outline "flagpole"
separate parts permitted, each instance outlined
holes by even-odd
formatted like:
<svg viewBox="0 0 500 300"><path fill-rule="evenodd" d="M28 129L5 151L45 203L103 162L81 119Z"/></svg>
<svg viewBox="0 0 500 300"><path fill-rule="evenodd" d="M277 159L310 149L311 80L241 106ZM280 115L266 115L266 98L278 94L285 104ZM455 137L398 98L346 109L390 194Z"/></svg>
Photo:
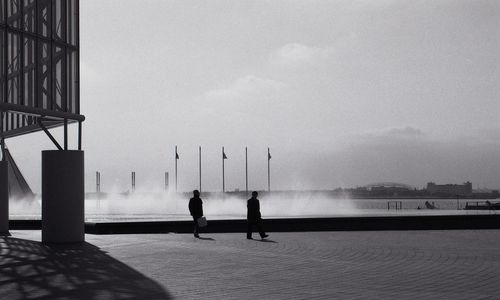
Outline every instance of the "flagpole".
<svg viewBox="0 0 500 300"><path fill-rule="evenodd" d="M165 191L168 191L169 189L169 172L165 172Z"/></svg>
<svg viewBox="0 0 500 300"><path fill-rule="evenodd" d="M177 150L177 146L175 146L175 189L177 194L178 188L178 172L177 163L178 157Z"/></svg>
<svg viewBox="0 0 500 300"><path fill-rule="evenodd" d="M225 191L225 184L224 167L224 147L222 147L222 190L224 194Z"/></svg>
<svg viewBox="0 0 500 300"><path fill-rule="evenodd" d="M246 193L248 197L248 154L247 147L245 147L245 179Z"/></svg>
<svg viewBox="0 0 500 300"><path fill-rule="evenodd" d="M268 146L268 192L270 192L270 151Z"/></svg>
<svg viewBox="0 0 500 300"><path fill-rule="evenodd" d="M199 190L201 194L202 188L202 183L201 166L201 146L199 146Z"/></svg>

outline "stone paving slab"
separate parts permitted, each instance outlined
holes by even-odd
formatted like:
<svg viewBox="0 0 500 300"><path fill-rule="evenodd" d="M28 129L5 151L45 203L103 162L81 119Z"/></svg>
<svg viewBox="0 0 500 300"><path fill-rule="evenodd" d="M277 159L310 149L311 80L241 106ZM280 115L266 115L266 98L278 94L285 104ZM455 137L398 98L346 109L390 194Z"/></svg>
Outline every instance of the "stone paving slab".
<svg viewBox="0 0 500 300"><path fill-rule="evenodd" d="M260 299L500 299L500 230L455 230L451 231L394 231L272 233L269 241L247 240L244 234L204 234L202 239L196 239L190 234L86 235L87 242L84 246L62 247L48 247L40 244L40 231L12 231L12 238L0 238L0 299Z"/></svg>

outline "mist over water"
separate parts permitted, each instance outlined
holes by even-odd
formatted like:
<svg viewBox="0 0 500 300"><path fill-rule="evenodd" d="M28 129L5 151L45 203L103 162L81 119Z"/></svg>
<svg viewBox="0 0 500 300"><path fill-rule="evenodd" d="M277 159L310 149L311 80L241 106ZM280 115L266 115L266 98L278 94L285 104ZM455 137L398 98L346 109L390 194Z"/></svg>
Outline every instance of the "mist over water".
<svg viewBox="0 0 500 300"><path fill-rule="evenodd" d="M462 199L457 203L455 199L354 199L333 197L331 193L314 191L310 192L296 191L278 192L260 192L259 197L262 216L264 218L355 216L417 214L479 214L496 212L468 211L463 210L466 201L482 201ZM85 201L85 215L86 221L123 221L146 220L152 221L169 220L191 220L188 208L188 203L193 193L177 193L171 190L165 191L156 187L144 185L133 192L120 190L116 187L105 193L87 193ZM246 219L246 200L250 197L243 193L222 193L202 193L204 214L209 219ZM10 215L12 219L41 219L41 198L38 194L34 199L28 199L10 198ZM439 209L433 210L417 210L417 206L423 207L426 200L434 202ZM386 209L388 201L402 201L403 210Z"/></svg>
<svg viewBox="0 0 500 300"><path fill-rule="evenodd" d="M124 192L114 188L108 192L99 194L93 193L87 193L85 201L85 213L87 218L103 218L107 216L121 216L125 217L140 216L149 216L159 218L163 216L174 216L181 219L190 218L188 207L189 198L193 197L191 193L177 193L171 190L167 191L152 187L145 186L133 192L128 191ZM333 199L326 194L316 193L312 194L302 193L282 193L272 194L262 193L259 197L263 217L289 217L312 216L340 214L353 214L358 210L350 199ZM243 193L236 195L229 193L202 193L203 205L204 212L207 217L246 218L246 200L251 197ZM10 215L25 218L40 218L41 212L41 198L39 194L35 199L26 199L10 198Z"/></svg>
<svg viewBox="0 0 500 300"><path fill-rule="evenodd" d="M9 213L11 217L14 216L15 218L28 219L39 219L41 215L41 200L39 195L37 195L33 198L29 198L9 197Z"/></svg>
<svg viewBox="0 0 500 300"><path fill-rule="evenodd" d="M191 194L187 193L163 192L149 192L138 190L132 193L110 193L98 200L95 195L86 201L86 214L112 215L121 214L129 215L134 214L168 215L189 216L188 204ZM262 216L275 217L289 217L338 214L343 213L353 213L357 210L350 199L332 199L326 195L302 193L298 194L274 195L264 195L260 198ZM240 218L246 218L246 197L220 193L202 194L204 212L207 217L214 216L220 216Z"/></svg>

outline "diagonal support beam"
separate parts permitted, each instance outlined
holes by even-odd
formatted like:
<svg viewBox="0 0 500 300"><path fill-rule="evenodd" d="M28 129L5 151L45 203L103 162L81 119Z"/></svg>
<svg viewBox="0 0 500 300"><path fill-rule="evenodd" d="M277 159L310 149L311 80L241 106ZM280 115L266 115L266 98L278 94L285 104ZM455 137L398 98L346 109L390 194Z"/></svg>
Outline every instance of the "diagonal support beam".
<svg viewBox="0 0 500 300"><path fill-rule="evenodd" d="M5 140L2 136L0 139L0 151L1 157L0 162L7 160L5 158Z"/></svg>
<svg viewBox="0 0 500 300"><path fill-rule="evenodd" d="M55 145L58 149L59 150L63 150L63 149L59 144L57 141L43 124L41 119L38 119L38 123L39 125L49 138Z"/></svg>

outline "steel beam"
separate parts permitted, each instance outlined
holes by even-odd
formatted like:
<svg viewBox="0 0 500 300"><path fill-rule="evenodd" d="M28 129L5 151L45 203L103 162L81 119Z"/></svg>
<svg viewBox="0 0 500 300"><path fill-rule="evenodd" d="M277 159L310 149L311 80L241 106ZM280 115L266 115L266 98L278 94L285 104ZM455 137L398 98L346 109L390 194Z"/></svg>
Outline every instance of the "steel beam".
<svg viewBox="0 0 500 300"><path fill-rule="evenodd" d="M77 121L85 121L85 116L77 114L70 113L50 110L33 107L25 106L16 104L6 103L0 103L0 111L8 112L12 112L29 115L39 116L45 118L61 120L67 119Z"/></svg>
<svg viewBox="0 0 500 300"><path fill-rule="evenodd" d="M39 125L49 138L55 145L58 149L59 150L63 150L63 149L57 141L47 129L43 124L41 120L39 118Z"/></svg>

